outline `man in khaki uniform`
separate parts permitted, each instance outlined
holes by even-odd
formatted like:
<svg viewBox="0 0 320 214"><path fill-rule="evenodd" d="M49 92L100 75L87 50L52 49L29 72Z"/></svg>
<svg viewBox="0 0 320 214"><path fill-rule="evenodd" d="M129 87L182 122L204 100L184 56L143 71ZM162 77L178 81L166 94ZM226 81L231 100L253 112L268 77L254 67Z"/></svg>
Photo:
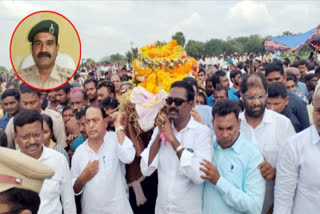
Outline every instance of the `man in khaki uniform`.
<svg viewBox="0 0 320 214"><path fill-rule="evenodd" d="M59 113L54 111L55 110L48 109L42 110L41 107L42 101L40 98L40 92L32 88L31 88L24 84L21 84L20 89L20 97L21 107L24 109L32 109L37 111L41 113L42 114L46 114L52 118L53 122L53 133L57 140L57 143L61 145L64 149L67 146L66 141L66 137L65 128L62 117ZM5 132L7 136L8 143L8 147L11 148L15 148L14 137L14 131L13 120L13 116L9 121L6 128Z"/></svg>
<svg viewBox="0 0 320 214"><path fill-rule="evenodd" d="M0 213L11 213L30 214L37 213L39 208L40 202L39 192L41 190L44 179L51 178L54 174L54 170L46 165L42 163L38 160L32 158L20 152L11 149L5 148L0 148Z"/></svg>
<svg viewBox="0 0 320 214"><path fill-rule="evenodd" d="M36 64L26 68L20 69L18 73L24 81L33 86L39 88L43 89L54 88L59 86L67 81L73 74L74 70L67 68L63 68L55 63L58 54L59 48L58 39L59 31L59 27L57 23L51 20L44 20L35 25L31 30L28 35L28 39L32 44L32 56Z"/></svg>

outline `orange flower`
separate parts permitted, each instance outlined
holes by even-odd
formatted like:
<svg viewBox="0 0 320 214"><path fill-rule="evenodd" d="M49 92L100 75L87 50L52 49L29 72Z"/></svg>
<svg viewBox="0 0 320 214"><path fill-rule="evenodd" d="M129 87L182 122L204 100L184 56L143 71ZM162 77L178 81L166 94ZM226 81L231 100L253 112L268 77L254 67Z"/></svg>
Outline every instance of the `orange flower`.
<svg viewBox="0 0 320 214"><path fill-rule="evenodd" d="M192 66L196 65L196 61L192 58L187 56L185 51L183 47L178 45L176 40L172 40L168 43L164 43L158 41L150 45L143 46L139 51L139 54L137 59L133 61L133 67L136 80L140 81L139 85L145 88L150 92L154 94L163 89L169 92L171 84L176 81L181 80L186 77L187 77L192 68Z"/></svg>

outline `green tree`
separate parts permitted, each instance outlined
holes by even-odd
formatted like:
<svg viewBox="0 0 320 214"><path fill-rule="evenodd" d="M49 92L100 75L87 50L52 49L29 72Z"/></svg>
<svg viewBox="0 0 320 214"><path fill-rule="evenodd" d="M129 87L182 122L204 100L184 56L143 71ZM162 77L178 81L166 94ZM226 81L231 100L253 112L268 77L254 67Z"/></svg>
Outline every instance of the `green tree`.
<svg viewBox="0 0 320 214"><path fill-rule="evenodd" d="M204 55L203 51L204 47L204 44L201 42L193 40L189 40L185 47L185 49L187 53L188 56L193 56L191 57L199 58L203 56Z"/></svg>
<svg viewBox="0 0 320 214"><path fill-rule="evenodd" d="M204 55L215 55L222 54L225 50L225 45L223 40L217 39L212 39L208 41L204 44Z"/></svg>
<svg viewBox="0 0 320 214"><path fill-rule="evenodd" d="M185 38L184 34L182 32L179 32L175 33L172 37L172 39L176 40L178 44L182 46L183 48L184 46L186 41Z"/></svg>
<svg viewBox="0 0 320 214"><path fill-rule="evenodd" d="M236 39L232 39L225 41L230 45L231 51L230 49L231 53L237 52L238 53L242 53L244 52L242 43L240 42Z"/></svg>
<svg viewBox="0 0 320 214"><path fill-rule="evenodd" d="M92 65L91 64L95 63L95 61L93 59L89 58L86 60L86 64L88 65Z"/></svg>
<svg viewBox="0 0 320 214"><path fill-rule="evenodd" d="M111 63L118 62L125 60L126 60L126 57L118 53L114 54L113 53L110 57L110 61Z"/></svg>
<svg viewBox="0 0 320 214"><path fill-rule="evenodd" d="M248 38L247 42L245 43L243 47L245 51L250 53L251 52L259 52L264 53L265 51L264 46L264 42L266 38L263 38L258 35L250 35Z"/></svg>
<svg viewBox="0 0 320 214"><path fill-rule="evenodd" d="M294 34L289 31L285 31L281 34L284 36L288 36Z"/></svg>
<svg viewBox="0 0 320 214"><path fill-rule="evenodd" d="M126 55L127 59L131 61L132 59L132 61L138 57L138 48L130 48L132 49L128 51L124 54Z"/></svg>
<svg viewBox="0 0 320 214"><path fill-rule="evenodd" d="M308 44L306 44L298 51L298 55L302 56L309 56L310 52L312 52L313 51ZM306 58L308 57L304 57Z"/></svg>
<svg viewBox="0 0 320 214"><path fill-rule="evenodd" d="M6 67L2 66L0 66L0 72L7 73L8 71L8 69Z"/></svg>
<svg viewBox="0 0 320 214"><path fill-rule="evenodd" d="M232 41L222 41L223 47L223 53L227 54L231 54L237 51L235 51L235 46L234 48L233 43L230 42Z"/></svg>

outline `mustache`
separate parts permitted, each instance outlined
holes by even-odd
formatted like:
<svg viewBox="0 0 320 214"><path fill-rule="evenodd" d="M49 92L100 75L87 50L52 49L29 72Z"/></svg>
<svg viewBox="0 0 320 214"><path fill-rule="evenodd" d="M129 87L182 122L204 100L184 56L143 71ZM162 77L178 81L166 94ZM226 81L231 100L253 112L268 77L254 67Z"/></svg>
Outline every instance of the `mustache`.
<svg viewBox="0 0 320 214"><path fill-rule="evenodd" d="M172 107L173 108L169 108L169 112L174 112L178 113L178 110L177 109Z"/></svg>
<svg viewBox="0 0 320 214"><path fill-rule="evenodd" d="M262 105L253 105L249 108L253 109L254 108L258 108L256 107L262 108Z"/></svg>
<svg viewBox="0 0 320 214"><path fill-rule="evenodd" d="M39 58L43 56L45 56L51 58L51 54L50 54L47 52L39 52L37 56L37 58Z"/></svg>
<svg viewBox="0 0 320 214"><path fill-rule="evenodd" d="M38 143L32 143L34 144L30 144L26 146L26 149L30 149L29 148L34 146L39 147L41 145Z"/></svg>

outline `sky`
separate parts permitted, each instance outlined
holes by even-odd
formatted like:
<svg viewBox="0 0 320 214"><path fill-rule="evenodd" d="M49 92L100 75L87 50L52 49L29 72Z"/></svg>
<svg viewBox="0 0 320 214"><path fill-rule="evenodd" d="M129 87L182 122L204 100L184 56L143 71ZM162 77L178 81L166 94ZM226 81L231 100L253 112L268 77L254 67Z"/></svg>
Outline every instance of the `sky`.
<svg viewBox="0 0 320 214"><path fill-rule="evenodd" d="M213 38L224 39L230 37L247 36L255 34L275 36L280 35L285 31L296 33L304 33L320 24L320 1L247 1L206 1L202 0L194 1L162 1L158 0L140 1L56 1L0 1L0 64L8 69L12 68L10 61L9 51L10 39L15 28L22 19L32 13L41 10L50 10L55 11L67 17L77 29L81 40L82 48L82 58L91 58L97 61L106 56L116 53L123 54L130 49L132 42L134 47L140 47L158 41L169 41L174 33L179 31L183 32L187 40L207 41Z"/></svg>

